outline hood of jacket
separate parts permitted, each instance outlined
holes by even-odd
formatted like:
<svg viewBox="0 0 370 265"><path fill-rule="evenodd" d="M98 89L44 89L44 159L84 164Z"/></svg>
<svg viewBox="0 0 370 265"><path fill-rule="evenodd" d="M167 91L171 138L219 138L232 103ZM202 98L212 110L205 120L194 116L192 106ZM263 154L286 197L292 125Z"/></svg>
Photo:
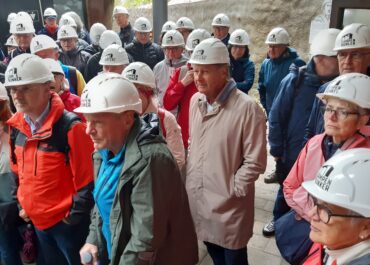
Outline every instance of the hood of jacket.
<svg viewBox="0 0 370 265"><path fill-rule="evenodd" d="M159 118L157 114L153 113L147 113L138 118L137 116L137 121L135 121L135 128L133 131L137 130L137 139L138 145L142 145L155 142L158 143L162 142L165 143L165 141L163 137L160 133L160 129ZM139 120L140 123L136 125L136 124Z"/></svg>

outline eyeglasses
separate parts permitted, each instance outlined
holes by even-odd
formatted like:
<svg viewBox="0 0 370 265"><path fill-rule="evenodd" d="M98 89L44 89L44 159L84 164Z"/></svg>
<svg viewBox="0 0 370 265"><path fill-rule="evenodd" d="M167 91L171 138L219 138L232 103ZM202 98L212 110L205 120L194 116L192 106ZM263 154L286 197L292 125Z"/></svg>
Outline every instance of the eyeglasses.
<svg viewBox="0 0 370 265"><path fill-rule="evenodd" d="M167 51L170 51L175 52L180 50L181 49L183 48L181 47L165 47L166 52Z"/></svg>
<svg viewBox="0 0 370 265"><path fill-rule="evenodd" d="M359 215L352 215L336 214L332 213L332 211L328 208L321 204L319 204L317 198L310 196L308 197L312 198L314 205L315 208L316 206L316 211L317 215L322 222L326 224L328 224L330 221L331 217L335 217L352 218L367 218Z"/></svg>
<svg viewBox="0 0 370 265"><path fill-rule="evenodd" d="M334 109L330 107L326 106L323 106L321 109L323 115L328 114L334 114L337 119L340 120L344 120L350 115L361 115L357 112L351 112L344 109Z"/></svg>
<svg viewBox="0 0 370 265"><path fill-rule="evenodd" d="M343 60L347 58L349 56L352 60L357 61L358 61L362 60L364 56L370 54L370 52L365 52L367 53L361 52L349 52L341 51L337 53L338 60Z"/></svg>

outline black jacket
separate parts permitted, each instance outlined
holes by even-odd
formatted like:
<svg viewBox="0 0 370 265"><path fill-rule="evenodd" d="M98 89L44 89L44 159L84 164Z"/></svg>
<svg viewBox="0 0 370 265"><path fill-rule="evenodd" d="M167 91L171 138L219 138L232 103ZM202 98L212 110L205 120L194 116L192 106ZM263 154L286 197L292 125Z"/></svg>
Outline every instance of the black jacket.
<svg viewBox="0 0 370 265"><path fill-rule="evenodd" d="M64 52L60 52L59 60L64 64L69 66L73 66L77 68L81 73L85 73L85 68L88 61L91 56L90 54L84 51L82 47L79 47L73 51Z"/></svg>
<svg viewBox="0 0 370 265"><path fill-rule="evenodd" d="M134 37L134 30L132 28L131 24L127 24L129 25L125 27L120 29L120 32L118 33L122 43L122 46L125 47L133 41Z"/></svg>
<svg viewBox="0 0 370 265"><path fill-rule="evenodd" d="M164 59L164 54L162 49L159 45L155 43L149 42L143 45L139 43L135 38L132 43L126 46L125 48L128 54L132 57L133 61L137 61L145 63L146 63L152 70L156 64Z"/></svg>

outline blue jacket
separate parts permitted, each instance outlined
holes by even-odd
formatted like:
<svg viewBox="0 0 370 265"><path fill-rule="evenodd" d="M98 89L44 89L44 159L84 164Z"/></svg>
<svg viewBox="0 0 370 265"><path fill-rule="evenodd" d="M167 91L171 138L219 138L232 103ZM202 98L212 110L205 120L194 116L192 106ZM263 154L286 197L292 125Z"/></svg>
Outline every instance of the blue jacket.
<svg viewBox="0 0 370 265"><path fill-rule="evenodd" d="M323 116L321 112L321 108L323 104L320 99L316 97L313 102L312 104L312 108L305 130L304 143L306 143L309 139L318 134L320 134L325 131L324 130L324 123ZM330 82L327 82L321 86L317 92L318 93L323 93Z"/></svg>
<svg viewBox="0 0 370 265"><path fill-rule="evenodd" d="M254 62L249 59L249 55L247 58L241 58L237 60L233 59L232 55L231 57L230 55L231 70L231 74L235 81L237 85L237 88L247 94L248 92L251 88L253 84L255 75L255 66Z"/></svg>
<svg viewBox="0 0 370 265"><path fill-rule="evenodd" d="M270 146L270 152L273 157L282 157L284 162L288 165L292 166L303 146L302 145L304 138L304 130L311 112L312 104L316 96L317 91L325 80L317 75L315 71L315 64L312 59L306 67L301 67L300 69L296 66L292 66L288 75L282 80L279 88L279 92L272 106L269 116L269 134L268 138Z"/></svg>
<svg viewBox="0 0 370 265"><path fill-rule="evenodd" d="M260 96L260 100L268 115L269 113L274 99L277 94L279 86L281 81L289 72L289 66L293 63L299 67L305 65L305 62L300 58L295 49L291 48L287 48L286 52L283 53L279 58L275 59L266 58L263 62L259 74L258 89Z"/></svg>

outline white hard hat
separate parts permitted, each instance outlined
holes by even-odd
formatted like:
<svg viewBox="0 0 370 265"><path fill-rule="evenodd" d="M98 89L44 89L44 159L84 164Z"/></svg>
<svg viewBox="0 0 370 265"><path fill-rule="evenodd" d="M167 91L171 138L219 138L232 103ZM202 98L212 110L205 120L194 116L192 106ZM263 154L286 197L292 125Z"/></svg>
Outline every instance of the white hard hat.
<svg viewBox="0 0 370 265"><path fill-rule="evenodd" d="M14 35L11 35L7 40L5 44L5 46L19 47L18 46L18 45L15 39Z"/></svg>
<svg viewBox="0 0 370 265"><path fill-rule="evenodd" d="M288 45L290 41L289 40L289 35L287 31L283 28L279 27L272 29L267 36L265 43L273 45L282 44Z"/></svg>
<svg viewBox="0 0 370 265"><path fill-rule="evenodd" d="M14 19L17 15L16 13L12 12L11 14L10 12L7 18L7 22L10 23L11 23L12 19L13 21Z"/></svg>
<svg viewBox="0 0 370 265"><path fill-rule="evenodd" d="M335 155L327 161L324 164L320 169L315 179L315 180L303 182L302 187L308 191L308 193L320 200L327 203L351 210L365 217L370 217L370 200L369 191L370 179L368 175L370 171L370 149L366 148L354 148L339 153Z"/></svg>
<svg viewBox="0 0 370 265"><path fill-rule="evenodd" d="M90 36L92 44L97 45L99 44L99 41L103 32L108 29L101 23L95 23L91 26L90 31Z"/></svg>
<svg viewBox="0 0 370 265"><path fill-rule="evenodd" d="M228 42L228 44L238 46L246 46L250 45L250 39L248 34L245 30L241 29L237 29L231 33L230 38Z"/></svg>
<svg viewBox="0 0 370 265"><path fill-rule="evenodd" d="M32 54L25 53L17 56L12 59L9 64L5 73L5 86L8 87L24 85L31 84L40 84L45 83L49 81L53 81L54 77L49 68L45 64L41 58L37 56Z"/></svg>
<svg viewBox="0 0 370 265"><path fill-rule="evenodd" d="M89 114L98 113L121 113L130 110L140 113L142 112L142 103L137 90L132 83L121 75L116 73L102 73L89 81L81 95L81 106L77 108L73 112Z"/></svg>
<svg viewBox="0 0 370 265"><path fill-rule="evenodd" d="M334 50L338 51L340 50L353 49L366 48L370 47L370 29L365 25L358 23L354 23L345 27L338 35L335 42L335 46Z"/></svg>
<svg viewBox="0 0 370 265"><path fill-rule="evenodd" d="M35 32L35 30L32 19L30 19L30 16L19 16L17 15L12 21L10 25L10 33L13 34L34 34Z"/></svg>
<svg viewBox="0 0 370 265"><path fill-rule="evenodd" d="M193 30L195 27L191 19L187 17L182 17L178 19L176 23L176 29L189 29Z"/></svg>
<svg viewBox="0 0 370 265"><path fill-rule="evenodd" d="M0 85L0 100L4 100L9 101L9 97L7 93L7 91L5 87L1 82Z"/></svg>
<svg viewBox="0 0 370 265"><path fill-rule="evenodd" d="M311 57L319 55L330 56L336 56L337 52L333 50L334 48L335 40L340 31L339 29L331 28L327 29L325 29L319 32L314 38L311 44L310 49L310 53Z"/></svg>
<svg viewBox="0 0 370 265"><path fill-rule="evenodd" d="M43 16L46 17L57 17L57 13L56 13L55 9L54 9L50 7L49 7L45 9L44 12Z"/></svg>
<svg viewBox="0 0 370 265"><path fill-rule="evenodd" d="M103 32L100 38L99 43L100 48L104 50L106 48L110 45L113 44L117 44L121 46L122 46L122 43L120 38L118 34L115 32L111 30L107 30Z"/></svg>
<svg viewBox="0 0 370 265"><path fill-rule="evenodd" d="M194 29L189 35L186 42L186 46L185 48L189 51L193 51L196 46L202 41L206 39L211 38L211 34L207 31L204 29Z"/></svg>
<svg viewBox="0 0 370 265"><path fill-rule="evenodd" d="M22 17L33 23L33 19L29 13L24 11L19 11L16 15L16 17Z"/></svg>
<svg viewBox="0 0 370 265"><path fill-rule="evenodd" d="M362 108L370 109L370 77L366 75L359 73L349 73L347 74L341 75L332 81L330 83L325 90L324 93L318 93L316 96L322 100L326 100L327 97L336 98L346 101L350 102Z"/></svg>
<svg viewBox="0 0 370 265"><path fill-rule="evenodd" d="M162 27L161 33L164 33L170 30L172 30L176 29L176 23L172 21L168 21L164 23Z"/></svg>
<svg viewBox="0 0 370 265"><path fill-rule="evenodd" d="M230 27L230 21L229 17L225 14L223 13L219 13L221 14L218 14L214 17L212 22L212 26L217 26Z"/></svg>
<svg viewBox="0 0 370 265"><path fill-rule="evenodd" d="M135 84L139 84L155 89L155 77L153 72L150 67L146 64L141 62L134 62L130 64L123 70L122 75L133 83Z"/></svg>
<svg viewBox="0 0 370 265"><path fill-rule="evenodd" d="M99 62L100 65L128 65L129 63L129 59L127 54L125 50L121 45L116 44L112 44L103 50L103 52L101 58Z"/></svg>
<svg viewBox="0 0 370 265"><path fill-rule="evenodd" d="M72 27L68 25L65 25L60 27L57 34L58 38L58 40L69 38L78 38L78 36L76 30Z"/></svg>
<svg viewBox="0 0 370 265"><path fill-rule="evenodd" d="M162 47L164 48L169 47L173 47L180 46L184 47L185 45L184 39L182 35L179 31L175 30L171 30L167 32L166 32L162 40Z"/></svg>
<svg viewBox="0 0 370 265"><path fill-rule="evenodd" d="M119 14L125 14L129 15L129 13L127 9L125 7L121 6L115 6L113 10L113 13L112 14L114 18L114 15Z"/></svg>
<svg viewBox="0 0 370 265"><path fill-rule="evenodd" d="M50 58L46 58L42 60L44 61L44 62L53 74L57 73L60 74L65 75L65 74L59 62L56 60Z"/></svg>
<svg viewBox="0 0 370 265"><path fill-rule="evenodd" d="M36 36L32 38L30 46L31 53L34 54L40 51L48 49L58 49L58 46L54 40L50 37L46 35L36 35Z"/></svg>
<svg viewBox="0 0 370 265"><path fill-rule="evenodd" d="M216 38L209 38L204 40L197 45L194 49L190 59L188 63L195 64L200 64L204 65L215 64L230 64L229 53L227 47L223 43L223 42Z"/></svg>
<svg viewBox="0 0 370 265"><path fill-rule="evenodd" d="M74 19L69 15L64 14L64 16L63 14L59 21L59 26L60 26L68 25L74 28L77 28L77 25Z"/></svg>
<svg viewBox="0 0 370 265"><path fill-rule="evenodd" d="M152 30L152 26L150 22L147 18L143 17L140 17L135 21L133 29L137 32L151 32Z"/></svg>

